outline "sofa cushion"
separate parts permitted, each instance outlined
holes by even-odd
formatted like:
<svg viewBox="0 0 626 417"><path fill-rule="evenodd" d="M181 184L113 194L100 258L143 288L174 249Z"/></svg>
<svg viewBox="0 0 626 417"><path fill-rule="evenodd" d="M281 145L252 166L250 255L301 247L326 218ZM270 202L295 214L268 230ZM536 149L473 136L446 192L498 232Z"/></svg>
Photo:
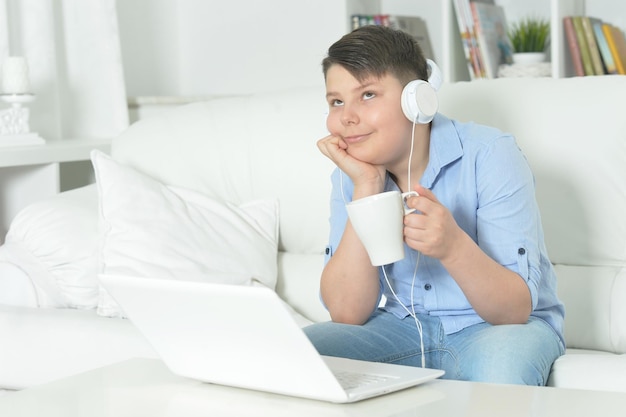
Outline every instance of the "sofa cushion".
<svg viewBox="0 0 626 417"><path fill-rule="evenodd" d="M91 152L99 194L102 231L99 272L109 274L241 284L252 284L255 280L274 290L277 275L278 205L275 200L261 200L235 205L184 188L168 186L128 166L118 163L98 150ZM120 308L101 287L98 314L108 316L122 316Z"/></svg>
<svg viewBox="0 0 626 417"><path fill-rule="evenodd" d="M619 354L603 353L596 351L568 349L567 354L557 359L553 365L548 383L548 385L563 388L607 391L626 392L626 354Z"/></svg>
<svg viewBox="0 0 626 417"><path fill-rule="evenodd" d="M111 153L114 159L134 167L166 184L184 187L237 204L254 199L277 198L280 202L280 233L279 250L291 253L322 254L327 243L329 227L328 220L330 188L330 174L334 166L331 161L318 151L316 141L328 134L324 121L328 110L324 88L303 87L297 89L238 97L226 97L179 107L160 116L139 121L113 140Z"/></svg>
<svg viewBox="0 0 626 417"><path fill-rule="evenodd" d="M626 293L626 269L618 266L592 266L556 265L555 270L559 279L558 293L566 308L566 317L564 329L564 333L568 348L583 349L592 349L605 352L620 353L626 352L626 304L623 298Z"/></svg>
<svg viewBox="0 0 626 417"><path fill-rule="evenodd" d="M541 210L547 248L551 261L557 264L590 266L603 265L623 266L626 248L626 189L623 182L626 175L626 120L623 116L622 91L626 91L626 77L600 76L557 79L545 78L499 78L485 83L463 82L443 85L439 92L441 112L456 119L492 125L513 134L527 158L536 178L537 198Z"/></svg>

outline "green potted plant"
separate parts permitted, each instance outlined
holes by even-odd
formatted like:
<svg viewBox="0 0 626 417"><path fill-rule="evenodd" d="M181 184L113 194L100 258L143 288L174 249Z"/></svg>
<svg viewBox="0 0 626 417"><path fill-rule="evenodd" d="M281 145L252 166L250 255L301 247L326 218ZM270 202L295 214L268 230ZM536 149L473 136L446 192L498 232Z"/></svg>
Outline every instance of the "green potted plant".
<svg viewBox="0 0 626 417"><path fill-rule="evenodd" d="M542 18L526 17L518 22L514 23L507 32L513 51L513 61L517 63L522 62L526 63L533 62L541 62L545 61L545 52L549 43L550 27L550 22Z"/></svg>

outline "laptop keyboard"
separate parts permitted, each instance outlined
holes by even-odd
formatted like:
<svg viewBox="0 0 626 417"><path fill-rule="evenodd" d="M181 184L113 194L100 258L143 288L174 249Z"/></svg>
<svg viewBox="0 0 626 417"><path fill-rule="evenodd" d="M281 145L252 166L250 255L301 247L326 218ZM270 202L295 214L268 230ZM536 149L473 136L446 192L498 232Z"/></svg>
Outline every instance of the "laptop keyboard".
<svg viewBox="0 0 626 417"><path fill-rule="evenodd" d="M334 371L333 373L341 385L345 390L348 390L360 387L385 381L391 378L387 376L377 375L346 371Z"/></svg>

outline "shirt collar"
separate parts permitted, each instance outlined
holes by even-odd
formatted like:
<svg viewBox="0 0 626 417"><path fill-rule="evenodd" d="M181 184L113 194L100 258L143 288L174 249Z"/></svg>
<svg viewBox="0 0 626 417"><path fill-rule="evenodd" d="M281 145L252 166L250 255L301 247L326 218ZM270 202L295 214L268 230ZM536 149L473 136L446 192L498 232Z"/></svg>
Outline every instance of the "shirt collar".
<svg viewBox="0 0 626 417"><path fill-rule="evenodd" d="M433 185L442 169L447 165L461 158L463 154L463 147L457 131L452 120L442 114L437 113L434 118L431 125L429 157L429 161L421 182L423 186L430 189Z"/></svg>

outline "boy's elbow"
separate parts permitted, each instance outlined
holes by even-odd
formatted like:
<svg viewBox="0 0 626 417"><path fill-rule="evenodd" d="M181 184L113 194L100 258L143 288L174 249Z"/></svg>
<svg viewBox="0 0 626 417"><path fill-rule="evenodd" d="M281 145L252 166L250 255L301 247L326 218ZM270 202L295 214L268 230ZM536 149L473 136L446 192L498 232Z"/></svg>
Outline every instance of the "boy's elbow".
<svg viewBox="0 0 626 417"><path fill-rule="evenodd" d="M520 311L510 312L508 314L498 315L494 317L490 320L485 320L494 325L507 325L526 324L530 317L530 311L525 309Z"/></svg>
<svg viewBox="0 0 626 417"><path fill-rule="evenodd" d="M330 311L331 320L336 323L352 325L362 325L366 322L370 315L359 314L353 310L343 309L340 311Z"/></svg>

